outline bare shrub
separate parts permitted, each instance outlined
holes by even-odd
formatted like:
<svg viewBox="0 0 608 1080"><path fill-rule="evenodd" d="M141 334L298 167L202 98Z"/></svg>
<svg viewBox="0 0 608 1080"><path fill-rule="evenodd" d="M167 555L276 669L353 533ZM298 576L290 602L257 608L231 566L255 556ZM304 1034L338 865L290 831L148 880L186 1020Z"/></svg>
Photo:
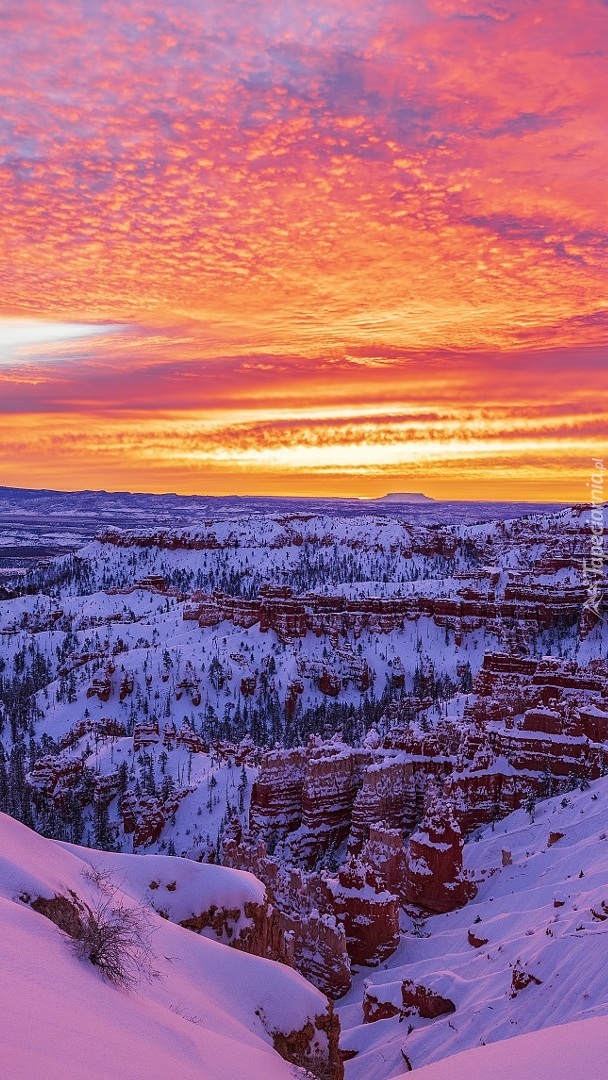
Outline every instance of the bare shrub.
<svg viewBox="0 0 608 1080"><path fill-rule="evenodd" d="M96 898L91 905L83 901L74 890L69 889L69 897L58 895L50 899L39 897L33 901L28 894L22 894L21 899L56 925L72 939L75 953L95 965L110 982L131 990L143 979L148 982L158 975L153 965L154 956L151 943L154 928L149 911L138 905L130 904L113 881L109 874L90 868L82 875L96 888Z"/></svg>
<svg viewBox="0 0 608 1080"><path fill-rule="evenodd" d="M79 900L81 927L74 941L75 952L95 965L110 982L128 989L133 989L142 979L148 982L158 974L153 965L153 954L151 941L154 930L149 914L144 907L130 905L108 875L96 870L89 870L84 874L97 888L98 899L91 905Z"/></svg>

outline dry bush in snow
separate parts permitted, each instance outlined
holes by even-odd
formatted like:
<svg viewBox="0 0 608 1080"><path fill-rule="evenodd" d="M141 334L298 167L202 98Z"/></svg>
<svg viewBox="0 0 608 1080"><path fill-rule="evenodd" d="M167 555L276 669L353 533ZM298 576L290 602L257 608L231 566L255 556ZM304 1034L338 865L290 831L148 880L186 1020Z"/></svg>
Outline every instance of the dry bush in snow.
<svg viewBox="0 0 608 1080"><path fill-rule="evenodd" d="M153 966L153 953L151 943L153 928L149 914L144 907L130 903L113 883L109 875L95 870L89 870L85 876L97 887L98 897L91 906L79 899L75 901L79 909L80 923L78 934L74 938L74 948L78 956L85 958L97 967L108 980L117 985L130 989L143 979L149 982L157 973Z"/></svg>

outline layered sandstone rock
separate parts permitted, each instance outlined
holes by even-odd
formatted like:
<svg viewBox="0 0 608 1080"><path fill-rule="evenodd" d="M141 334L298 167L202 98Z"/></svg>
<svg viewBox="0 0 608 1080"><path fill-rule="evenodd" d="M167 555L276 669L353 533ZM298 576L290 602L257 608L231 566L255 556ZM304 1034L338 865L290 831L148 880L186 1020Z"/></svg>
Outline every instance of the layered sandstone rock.
<svg viewBox="0 0 608 1080"><path fill-rule="evenodd" d="M284 1059L305 1070L307 1075L315 1076L322 1080L344 1080L344 1066L339 1046L340 1024L330 1001L326 1012L317 1016L302 1029L287 1034L277 1031L271 1032L275 1049ZM324 1034L326 1046L321 1049L319 1033Z"/></svg>
<svg viewBox="0 0 608 1080"><path fill-rule="evenodd" d="M376 987L373 991L367 988L364 992L363 1005L363 1023L373 1023L384 1019L388 1019L401 1014L401 1009L400 1005L395 1003L391 1000L384 1000Z"/></svg>
<svg viewBox="0 0 608 1080"><path fill-rule="evenodd" d="M355 964L377 965L389 956L399 945L399 902L396 896L384 889L372 870L359 859L353 856L340 868L337 881L328 880L333 899L335 915L345 926L348 953Z"/></svg>
<svg viewBox="0 0 608 1080"><path fill-rule="evenodd" d="M252 788L250 810L250 827L254 833L267 837L272 833L283 835L299 826L302 821L302 806L304 781L307 765L306 753L302 747L291 750L279 750L266 753L261 760L259 774Z"/></svg>
<svg viewBox="0 0 608 1080"><path fill-rule="evenodd" d="M333 909L333 897L324 875L307 873L298 869L286 869L278 861L268 855L263 841L250 843L231 840L224 844L223 861L225 865L247 870L264 883L274 910L274 920L286 944L290 962L315 985L333 998L341 997L348 989L351 982L350 963L344 926L337 918Z"/></svg>
<svg viewBox="0 0 608 1080"><path fill-rule="evenodd" d="M429 985L425 985L409 980L384 984L365 985L363 1003L363 1023L370 1023L395 1016L402 1018L415 1015L428 1020L454 1013L456 1009L454 1002L447 994L444 984L448 981L439 975L429 980Z"/></svg>
<svg viewBox="0 0 608 1080"><path fill-rule="evenodd" d="M336 846L347 837L350 829L355 798L362 781L363 772L370 759L370 751L350 748L337 739L326 742L318 738L312 738L307 749L307 762L302 793L302 818L295 849L305 861L310 861L329 844Z"/></svg>
<svg viewBox="0 0 608 1080"><path fill-rule="evenodd" d="M439 1016L455 1012L456 1007L453 1001L449 998L428 987L406 980L402 983L402 994L403 1010L405 1015L416 1014L425 1019L434 1019Z"/></svg>
<svg viewBox="0 0 608 1080"><path fill-rule="evenodd" d="M485 658L462 722L446 721L426 731L410 716L408 699L393 705L393 725L383 743L376 737L357 750L335 739L328 742L316 738L304 749L267 754L253 793L250 819L253 830L266 837L289 837L287 858L303 866L311 866L337 850L343 859L342 842L346 840L350 854L365 852L365 860L388 890L436 910L465 903L473 888L462 876L462 836L505 815L534 798L542 798L575 778L593 779L608 768L608 749L602 739L608 732L608 712L602 707L608 693L608 663L599 660L584 667L558 658L533 659L491 652ZM433 783L449 802L456 833L416 835L411 839L411 870L407 888L400 884L400 840L417 828ZM391 829L398 835L383 843L373 829ZM416 845L423 845L422 861L416 862Z"/></svg>
<svg viewBox="0 0 608 1080"><path fill-rule="evenodd" d="M64 805L68 796L77 794L89 772L86 767L84 757L72 758L64 753L54 755L43 755L33 766L29 774L29 781L34 791L34 798L38 793L52 799L55 805L60 806Z"/></svg>
<svg viewBox="0 0 608 1080"><path fill-rule="evenodd" d="M96 696L100 701L106 702L109 700L111 692L111 678L106 674L94 678L91 684L87 689L86 697L89 699Z"/></svg>
<svg viewBox="0 0 608 1080"><path fill-rule="evenodd" d="M407 864L406 849L400 829L391 829L382 824L370 826L369 837L362 850L361 857L364 864L371 868L376 878L384 888L404 901Z"/></svg>
<svg viewBox="0 0 608 1080"><path fill-rule="evenodd" d="M176 812L182 799L194 789L185 787L184 789L173 789L164 799L161 795L137 794L133 791L127 791L121 796L120 807L123 827L125 834L133 834L133 848L143 847L159 839L164 827Z"/></svg>
<svg viewBox="0 0 608 1080"><path fill-rule="evenodd" d="M364 629L374 634L387 634L404 627L405 622L424 616L455 633L457 644L466 635L491 622L517 622L540 631L578 620L584 608L586 593L584 585L560 586L548 592L545 586L519 580L508 582L501 596L494 590L498 575L486 572L486 577L473 582L472 574L467 575L468 584L461 587L456 594L438 596L419 594L406 597L376 597L354 598L339 594L332 596L307 593L295 598L289 589L261 588L258 597L247 599L219 592L203 594L191 599L184 609L184 619L197 619L202 627L214 626L225 619L242 628L258 623L262 632L273 630L281 641L287 642L311 632L318 636L327 635L335 645L349 633L358 638ZM445 550L453 550L457 541L452 537L449 542L439 545L443 555ZM421 545L421 552L428 555L434 543Z"/></svg>
<svg viewBox="0 0 608 1080"><path fill-rule="evenodd" d="M277 911L267 899L261 904L246 900L242 907L228 908L213 906L179 922L184 928L213 937L242 951L294 966L294 949L293 936L287 932Z"/></svg>
<svg viewBox="0 0 608 1080"><path fill-rule="evenodd" d="M290 831L297 830L290 839L290 848L295 860L310 865L330 844L335 847L347 837L350 829L354 802L366 766L374 755L372 751L348 747L338 739L324 741L318 737L312 737L307 747L284 751L273 751L263 756L259 774L252 790L249 821L251 830L264 838L285 836Z"/></svg>
<svg viewBox="0 0 608 1080"><path fill-rule="evenodd" d="M405 892L407 901L437 913L444 913L465 905L476 893L476 885L464 876L462 855L463 847L462 833L449 803L439 797L435 797L430 804L420 827L410 838Z"/></svg>
<svg viewBox="0 0 608 1080"><path fill-rule="evenodd" d="M135 724L133 732L133 748L136 752L140 749L150 745L158 743L160 739L159 726L157 719L148 721L141 721Z"/></svg>
<svg viewBox="0 0 608 1080"><path fill-rule="evenodd" d="M363 772L361 784L352 805L352 824L349 845L353 851L359 850L375 824L408 832L413 828L421 813L424 782L420 783L416 774L416 764L403 756L375 755L380 759L368 765Z"/></svg>
<svg viewBox="0 0 608 1080"><path fill-rule="evenodd" d="M90 719L83 719L73 726L60 741L59 745L61 750L74 746L79 740L90 734L96 740L102 740L106 738L122 738L126 736L126 728L122 722L113 718L101 718L96 720Z"/></svg>

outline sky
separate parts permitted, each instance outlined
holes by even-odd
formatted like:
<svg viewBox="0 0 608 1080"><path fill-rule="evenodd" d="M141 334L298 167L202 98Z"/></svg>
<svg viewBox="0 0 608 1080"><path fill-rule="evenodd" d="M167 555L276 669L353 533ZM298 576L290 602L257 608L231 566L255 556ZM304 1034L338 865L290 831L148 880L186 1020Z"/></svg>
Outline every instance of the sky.
<svg viewBox="0 0 608 1080"><path fill-rule="evenodd" d="M249 494L377 496L389 491L420 491L437 498L585 501L594 460L606 453L608 369L608 2L602 0L174 0L0 0L0 483L36 487Z"/></svg>

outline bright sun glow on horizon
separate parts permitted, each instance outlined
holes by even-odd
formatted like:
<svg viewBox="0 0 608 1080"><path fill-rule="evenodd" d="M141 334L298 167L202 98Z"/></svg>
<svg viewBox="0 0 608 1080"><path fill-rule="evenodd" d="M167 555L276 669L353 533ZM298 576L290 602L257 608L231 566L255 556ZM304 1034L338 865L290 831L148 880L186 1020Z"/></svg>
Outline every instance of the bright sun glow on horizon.
<svg viewBox="0 0 608 1080"><path fill-rule="evenodd" d="M0 361L9 363L17 359L27 358L29 346L39 346L52 345L80 338L90 338L116 330L116 326L103 326L90 324L76 323L51 322L33 319L13 318L0 318ZM37 350L38 358L41 350Z"/></svg>

